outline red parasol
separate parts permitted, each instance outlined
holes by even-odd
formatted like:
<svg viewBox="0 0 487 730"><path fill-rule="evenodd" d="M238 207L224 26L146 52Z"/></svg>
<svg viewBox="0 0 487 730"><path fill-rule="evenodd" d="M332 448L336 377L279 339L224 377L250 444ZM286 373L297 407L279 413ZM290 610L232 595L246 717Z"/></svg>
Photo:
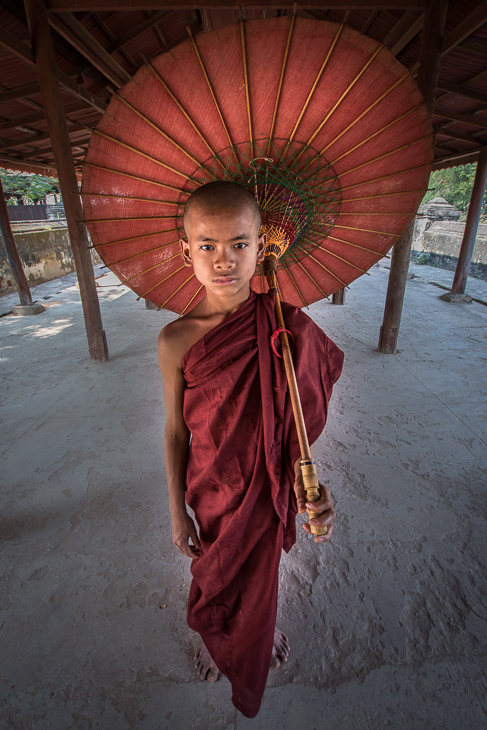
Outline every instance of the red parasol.
<svg viewBox="0 0 487 730"><path fill-rule="evenodd" d="M414 216L427 187L433 155L433 132L423 99L409 73L382 45L344 26L293 16L238 23L191 39L142 67L131 82L115 93L107 111L93 133L83 170L83 195L86 221L97 251L111 270L140 296L182 315L203 297L203 288L183 264L180 245L184 204L192 190L211 180L231 180L251 189L259 203L268 240L265 262L250 282L258 293L272 286L283 300L299 306L314 302L349 284L373 265L390 249ZM301 449L303 478L310 502L319 498L316 469L310 454L286 332L280 336ZM280 329L285 328L277 295L276 314Z"/></svg>

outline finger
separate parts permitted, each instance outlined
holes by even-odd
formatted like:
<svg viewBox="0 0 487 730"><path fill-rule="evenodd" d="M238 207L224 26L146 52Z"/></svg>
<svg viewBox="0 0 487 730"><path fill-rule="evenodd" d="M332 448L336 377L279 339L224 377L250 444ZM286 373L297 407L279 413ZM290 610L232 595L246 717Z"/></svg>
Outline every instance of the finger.
<svg viewBox="0 0 487 730"><path fill-rule="evenodd" d="M199 550L201 547L199 539L197 534L195 530L193 533L192 531L190 536L192 541L195 548Z"/></svg>
<svg viewBox="0 0 487 730"><path fill-rule="evenodd" d="M314 517L309 520L309 524L313 526L323 527L327 527L336 520L336 512L332 509L324 513L319 517Z"/></svg>
<svg viewBox="0 0 487 730"><path fill-rule="evenodd" d="M332 523L328 528L327 533L323 535L319 535L315 536L315 543L324 543L328 542L331 538L332 534L333 534L334 526Z"/></svg>
<svg viewBox="0 0 487 730"><path fill-rule="evenodd" d="M306 511L306 495L302 484L296 481L294 484L294 489L296 497L298 510L300 514Z"/></svg>

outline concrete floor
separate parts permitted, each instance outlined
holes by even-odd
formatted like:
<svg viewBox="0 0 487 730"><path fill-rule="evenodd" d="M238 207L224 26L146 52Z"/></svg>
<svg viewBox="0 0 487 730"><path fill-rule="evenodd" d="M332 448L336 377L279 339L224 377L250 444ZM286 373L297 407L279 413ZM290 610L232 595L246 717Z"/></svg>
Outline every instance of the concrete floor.
<svg viewBox="0 0 487 730"><path fill-rule="evenodd" d="M34 293L46 297L46 313L35 317L4 316L0 321L0 353L3 373L0 444L2 453L1 527L0 662L1 679L0 726L5 729L198 730L341 729L461 730L487 728L486 669L487 574L486 570L487 308L479 303L455 305L438 300L442 291L427 281L448 284L453 275L423 266L411 266L419 277L408 282L399 352L391 357L375 352L389 272L382 266L353 284L343 308L320 302L309 309L312 316L346 352L346 366L334 396L329 422L316 450L322 477L332 487L339 516L332 544L322 548L303 535L282 564L279 625L290 637L293 652L286 668L271 671L262 709L256 720L245 720L230 704L230 684L224 679L212 687L196 679L192 657L198 639L185 625L185 604L190 579L189 562L171 543L162 450L164 412L155 349L157 332L174 315L146 310L127 289L114 287L109 276L99 279L101 306L112 360L103 366L89 364L78 291L58 280ZM487 283L473 280L477 296L487 301Z"/></svg>

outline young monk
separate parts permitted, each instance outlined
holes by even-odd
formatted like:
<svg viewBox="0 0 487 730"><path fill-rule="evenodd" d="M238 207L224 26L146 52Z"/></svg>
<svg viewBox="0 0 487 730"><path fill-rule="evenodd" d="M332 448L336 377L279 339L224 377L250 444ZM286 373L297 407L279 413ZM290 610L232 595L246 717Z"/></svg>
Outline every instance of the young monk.
<svg viewBox="0 0 487 730"><path fill-rule="evenodd" d="M252 193L230 182L213 182L198 189L188 198L183 222L187 240L181 242L184 261L205 288L205 297L187 314L163 328L158 341L159 362L163 378L166 419L164 449L174 544L192 561L192 580L188 608L188 623L204 640L195 658L200 677L213 683L222 671L232 683L234 705L247 717L254 717L259 710L270 665L277 667L289 658L288 638L276 629L278 573L281 549L289 550L296 540L295 515L308 507L323 514L312 523L329 528L325 535L314 537L316 543L326 543L332 535L335 515L329 489L320 485L320 502L307 504L299 464L300 454L283 363L271 348L271 337L277 328L274 310L274 293L256 294L249 285L258 262L264 261L265 235L260 235L260 211ZM310 444L316 440L325 425L329 397L342 369L343 353L306 314L297 308L283 303L284 319L295 340L295 366ZM187 512L186 504L194 510L198 529Z"/></svg>

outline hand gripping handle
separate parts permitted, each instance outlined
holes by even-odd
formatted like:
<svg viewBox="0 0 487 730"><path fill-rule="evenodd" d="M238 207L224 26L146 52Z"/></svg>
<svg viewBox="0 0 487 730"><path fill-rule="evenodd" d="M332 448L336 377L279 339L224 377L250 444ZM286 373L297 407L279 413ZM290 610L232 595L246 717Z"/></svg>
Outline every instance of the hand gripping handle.
<svg viewBox="0 0 487 730"><path fill-rule="evenodd" d="M306 491L307 501L312 502L319 500L320 496L318 477L316 466L313 460L300 460L300 466L303 478L304 487ZM313 535L323 535L327 533L327 527L321 527L310 525L311 533ZM318 518L324 513L319 513L308 510L309 519Z"/></svg>

